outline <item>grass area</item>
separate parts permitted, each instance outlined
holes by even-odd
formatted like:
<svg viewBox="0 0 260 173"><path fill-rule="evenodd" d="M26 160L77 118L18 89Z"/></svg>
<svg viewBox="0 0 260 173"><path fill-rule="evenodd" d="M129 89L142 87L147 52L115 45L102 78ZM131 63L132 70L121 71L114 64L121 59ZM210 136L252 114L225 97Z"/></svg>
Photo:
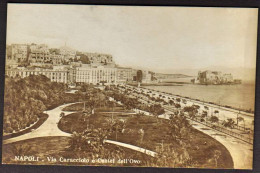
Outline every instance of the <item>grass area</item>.
<svg viewBox="0 0 260 173"><path fill-rule="evenodd" d="M61 162L65 160L63 159L60 162L60 158L74 159L82 158L90 159L91 161L91 157L89 157L89 153L84 153L81 151L73 151L69 149L69 143L70 137L43 137L39 138L35 138L17 142L15 143L3 145L3 149L2 158L3 158L2 163L9 164L24 164L43 165L47 165L45 164L52 165L95 165L118 166L141 166L145 164L141 162L140 164L136 163L137 164L129 163L105 163L107 164L102 163L80 162ZM151 156L143 154L129 149L124 148L111 144L105 144L105 148L110 152L115 151L122 151L124 159L144 160ZM39 161L15 161L15 156L24 156L22 155L30 156L39 157ZM51 157L56 158L57 161L55 162L48 161L47 157ZM102 158L105 159L110 159L108 158Z"/></svg>
<svg viewBox="0 0 260 173"><path fill-rule="evenodd" d="M117 104L113 107L112 106L106 107L108 106L104 107L97 107L95 110L95 111L100 112L120 112L127 113L125 112L132 113L134 112L132 111L126 111L121 105ZM62 109L64 111L82 111L84 107L84 103L75 103L77 104L73 104ZM87 105L86 108L87 110Z"/></svg>
<svg viewBox="0 0 260 173"><path fill-rule="evenodd" d="M32 129L36 129L42 125L47 119L48 118L48 114L43 113L39 115L39 119L35 124L28 128L15 133L10 134L6 135L3 136L3 140L4 140L15 137L22 135L23 135L32 131Z"/></svg>
<svg viewBox="0 0 260 173"><path fill-rule="evenodd" d="M117 140L116 138L116 134L114 131L108 139L114 140L138 146L155 151L157 147L163 143L164 145L172 143L176 148L182 148L179 144L172 141L169 135L169 127L168 120L160 119L159 123L155 117L144 116L128 115L122 113L121 115L113 114L114 118L117 118L126 121L126 125L124 133L120 132L117 133ZM196 167L205 168L216 168L213 163L214 152L218 149L221 153L218 163L218 168L233 168L233 163L232 158L230 154L226 148L220 143L213 138L193 128L191 129L192 137L188 143L190 144L187 148L190 155L197 163ZM81 113L77 112L63 117L59 123L58 126L61 130L70 133L74 131L80 132L87 128L90 124L96 128L105 128L107 123L107 119L111 118L112 114L101 113L97 112L89 117L88 123L81 121ZM141 143L141 138L138 132L141 128L144 129L144 137Z"/></svg>

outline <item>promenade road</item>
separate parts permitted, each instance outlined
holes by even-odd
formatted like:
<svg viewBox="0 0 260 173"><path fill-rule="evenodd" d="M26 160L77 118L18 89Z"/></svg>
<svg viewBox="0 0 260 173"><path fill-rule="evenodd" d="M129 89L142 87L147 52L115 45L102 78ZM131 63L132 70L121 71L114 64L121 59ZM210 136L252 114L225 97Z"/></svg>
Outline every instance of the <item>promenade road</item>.
<svg viewBox="0 0 260 173"><path fill-rule="evenodd" d="M195 104L200 106L200 113L204 110L205 110L204 106L206 106L209 108L208 113L209 117L211 115L216 115L221 120L225 120L228 118L232 118L236 123L236 120L237 116L242 117L243 117L244 121L239 122L239 126L243 127L245 125L246 128L253 129L254 123L253 125L254 118L254 114L242 112L240 112L234 109L226 108L212 104L209 104L205 102L193 100L194 99L189 99L178 96L167 94L158 91L154 91L146 88L139 88L127 85L127 87L135 89L139 91L143 89L144 93L149 94L154 97L159 97L159 95L164 96L165 96L164 100L169 102L169 98L172 98L177 99L175 98L185 99L187 103L185 104L181 101L180 103L182 107L189 106ZM217 111L220 112L216 114L213 112ZM142 97L144 97L140 94L137 96ZM148 93L150 91L153 93Z"/></svg>

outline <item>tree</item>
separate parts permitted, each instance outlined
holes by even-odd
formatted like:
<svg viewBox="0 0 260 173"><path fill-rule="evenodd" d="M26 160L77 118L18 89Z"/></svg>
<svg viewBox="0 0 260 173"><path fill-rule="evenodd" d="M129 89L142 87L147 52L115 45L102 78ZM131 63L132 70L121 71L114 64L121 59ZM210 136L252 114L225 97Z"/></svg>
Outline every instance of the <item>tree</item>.
<svg viewBox="0 0 260 173"><path fill-rule="evenodd" d="M229 118L229 120L228 118L226 122L225 119L222 123L223 126L226 127L233 129L235 124L235 121L233 119Z"/></svg>
<svg viewBox="0 0 260 173"><path fill-rule="evenodd" d="M177 103L175 104L175 108L179 109L180 107L181 109L181 105Z"/></svg>
<svg viewBox="0 0 260 173"><path fill-rule="evenodd" d="M145 113L138 113L136 114L137 120L137 124L139 124L139 122L142 116L143 118L144 114Z"/></svg>
<svg viewBox="0 0 260 173"><path fill-rule="evenodd" d="M221 151L217 150L215 150L214 153L215 166L217 169L218 165L218 160L221 155Z"/></svg>
<svg viewBox="0 0 260 173"><path fill-rule="evenodd" d="M98 104L99 104L99 107L101 103L104 103L106 98L105 99L105 95L100 92L96 90L92 90L94 91L88 91L90 92L86 94L88 95L86 95L88 100L87 99L87 103L91 109L91 114L94 114L95 113L95 109Z"/></svg>
<svg viewBox="0 0 260 173"><path fill-rule="evenodd" d="M245 129L245 122L243 117L237 117L237 128L238 126L238 122L239 122L243 121L244 127L244 131Z"/></svg>
<svg viewBox="0 0 260 173"><path fill-rule="evenodd" d="M169 100L169 104L172 105L174 105L174 101L173 100Z"/></svg>
<svg viewBox="0 0 260 173"><path fill-rule="evenodd" d="M173 114L171 114L169 118L169 125L170 127L169 132L172 139L173 140L180 143L181 141L185 139L189 139L191 128L191 126L188 121L185 117L181 116L177 113Z"/></svg>
<svg viewBox="0 0 260 173"><path fill-rule="evenodd" d="M145 133L143 128L142 128L138 130L138 132L140 139L140 144L144 143L143 142L144 133Z"/></svg>
<svg viewBox="0 0 260 173"><path fill-rule="evenodd" d="M191 106L188 106L184 107L183 111L188 113L189 117L192 119L194 119L195 118L197 113L198 113L198 106L193 106L195 105Z"/></svg>
<svg viewBox="0 0 260 173"><path fill-rule="evenodd" d="M157 119L157 123L158 121L159 115L163 114L164 112L165 114L165 111L163 107L159 104L154 104L149 107L149 112L153 114Z"/></svg>
<svg viewBox="0 0 260 173"><path fill-rule="evenodd" d="M205 118L206 121L207 120L208 112L203 110L202 114L201 118L202 116L203 122Z"/></svg>
<svg viewBox="0 0 260 173"><path fill-rule="evenodd" d="M217 116L212 116L211 115L210 120L212 123L216 123L220 121L219 120Z"/></svg>
<svg viewBox="0 0 260 173"><path fill-rule="evenodd" d="M207 112L209 110L208 106L204 106L204 108Z"/></svg>

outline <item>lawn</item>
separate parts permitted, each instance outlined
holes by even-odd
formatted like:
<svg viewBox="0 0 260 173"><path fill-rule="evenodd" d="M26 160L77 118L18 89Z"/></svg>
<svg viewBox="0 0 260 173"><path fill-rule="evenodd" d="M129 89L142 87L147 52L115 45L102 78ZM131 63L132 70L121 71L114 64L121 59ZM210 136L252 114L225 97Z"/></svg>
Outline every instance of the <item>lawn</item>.
<svg viewBox="0 0 260 173"><path fill-rule="evenodd" d="M91 160L91 156L90 158L88 154L81 151L73 151L69 149L69 143L70 137L42 137L40 138L35 138L17 142L15 143L3 145L3 151L2 158L3 158L2 162L8 164L22 164L45 165L86 165L90 165L123 166L144 166L145 164L144 162L138 163L132 164L134 163L117 163L117 161L114 163L108 163L104 164L100 163L82 162L61 162L65 159L59 160L61 158L73 159L84 158ZM123 153L123 158L127 159L142 160L147 160L150 156L128 149L124 148L111 144L105 144L105 148L106 148L108 152L119 151ZM30 156L39 157L39 161L15 161L15 156L24 156L22 155ZM51 158L56 158L57 162L48 161L47 157ZM110 159L108 158L100 158L103 159Z"/></svg>
<svg viewBox="0 0 260 173"><path fill-rule="evenodd" d="M105 128L107 125L107 120L113 116L114 119L118 119L126 121L126 126L124 132L117 132L117 135L114 131L108 138L109 139L118 141L142 147L151 150L156 151L158 146L170 144L174 145L177 149L182 147L179 144L172 141L169 135L169 125L168 120L158 120L154 117L144 116L131 115L123 113L122 107L118 106L113 110L116 112L121 111L121 114L101 113L97 111L95 114L90 116L87 123L81 120L82 112L73 113L63 117L57 126L63 131L71 133L74 131L80 132L86 129L87 127L94 126L94 128ZM212 162L215 150L219 150L221 154L218 160L218 164L217 168L233 168L233 162L229 152L224 146L213 138L193 128L192 129L191 134L190 144L187 148L189 154L196 163L196 167L205 168L216 168ZM141 128L144 130L144 136L142 142L140 136L138 132Z"/></svg>
<svg viewBox="0 0 260 173"><path fill-rule="evenodd" d="M121 105L117 104L113 107L111 106L101 107L97 107L95 110L99 112L124 112L124 113L126 112L133 113L133 111L126 111ZM64 111L82 111L84 108L84 103L75 103L77 104L73 104L62 109ZM86 107L87 109L87 106Z"/></svg>

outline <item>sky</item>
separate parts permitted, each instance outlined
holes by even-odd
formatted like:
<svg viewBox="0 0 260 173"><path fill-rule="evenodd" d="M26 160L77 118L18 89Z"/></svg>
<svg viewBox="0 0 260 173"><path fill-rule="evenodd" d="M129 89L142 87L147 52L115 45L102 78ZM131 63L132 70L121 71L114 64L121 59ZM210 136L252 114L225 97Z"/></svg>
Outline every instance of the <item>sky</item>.
<svg viewBox="0 0 260 173"><path fill-rule="evenodd" d="M46 44L50 47L58 48L65 45L77 50L85 52L95 52L111 54L117 64L123 66L143 68L163 73L173 73L195 71L201 69L240 69L239 71L255 68L256 64L257 22L258 11L254 8L220 8L186 7L111 6L59 5L27 4L8 4L7 29L7 44L18 43L41 43Z"/></svg>

